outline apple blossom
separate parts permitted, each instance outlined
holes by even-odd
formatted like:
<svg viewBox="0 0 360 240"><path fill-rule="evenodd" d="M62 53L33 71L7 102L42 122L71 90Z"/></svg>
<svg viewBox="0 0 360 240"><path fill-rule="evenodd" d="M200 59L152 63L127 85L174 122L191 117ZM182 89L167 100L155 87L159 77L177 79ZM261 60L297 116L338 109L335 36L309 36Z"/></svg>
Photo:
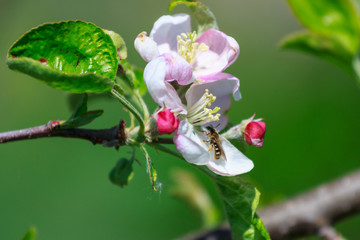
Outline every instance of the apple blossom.
<svg viewBox="0 0 360 240"><path fill-rule="evenodd" d="M218 88L221 83L223 92L226 91L226 100L222 100L227 102L228 95L232 93L236 101L241 98L239 90L239 81L235 76L221 72L235 61L239 54L239 46L233 38L217 30L213 29L208 30L198 37L196 32L191 32L190 20L190 16L185 14L178 14L173 16L166 15L159 18L154 24L149 36L144 32L138 35L134 44L136 49L145 61L149 62L144 71L144 80L153 99L161 106L170 108L175 112L186 114L186 110L183 106L180 97L176 95L176 90L170 82L175 81L180 87L195 83L191 86L213 84L211 85ZM207 89L211 90L211 87L204 86L202 90ZM202 93L197 97L201 98ZM214 82L222 82L217 84Z"/></svg>
<svg viewBox="0 0 360 240"><path fill-rule="evenodd" d="M253 163L220 134L218 140L226 155L226 159L215 160L213 150L209 152L208 136L202 131L198 130L195 126L204 127L212 124L219 131L227 125L227 118L224 114L229 108L231 103L230 94L238 101L241 97L239 90L239 81L235 76L222 72L237 59L239 52L239 46L234 39L215 29L210 29L198 37L196 32L191 32L190 25L190 16L182 14L172 16L162 16L155 23L149 37L145 32L139 34L134 43L135 47L144 60L148 62L144 72L144 80L154 101L167 110L167 114L174 113L181 121L179 126L174 135L174 142L178 150L188 162L198 165L205 165L219 175L230 176L241 174L250 171L253 167Z"/></svg>

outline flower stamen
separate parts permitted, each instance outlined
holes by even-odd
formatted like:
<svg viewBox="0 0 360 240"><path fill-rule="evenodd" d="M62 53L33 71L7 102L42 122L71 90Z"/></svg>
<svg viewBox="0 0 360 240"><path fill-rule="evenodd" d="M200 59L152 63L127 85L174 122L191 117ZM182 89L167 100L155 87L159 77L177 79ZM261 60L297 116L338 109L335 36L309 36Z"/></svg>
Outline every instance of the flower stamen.
<svg viewBox="0 0 360 240"><path fill-rule="evenodd" d="M221 114L217 113L220 109L220 107L216 107L212 109L209 108L211 105L216 99L216 97L212 94L210 94L208 89L206 89L204 94L195 104L191 106L188 110L187 118L190 123L197 126L203 125L209 122L218 121L220 118Z"/></svg>
<svg viewBox="0 0 360 240"><path fill-rule="evenodd" d="M199 43L195 42L197 38L197 34L195 31L191 33L183 33L177 36L177 44L178 54L184 58L190 65L194 64L196 60L196 56L198 51L205 52L209 50L209 48L206 44L202 43L199 46Z"/></svg>

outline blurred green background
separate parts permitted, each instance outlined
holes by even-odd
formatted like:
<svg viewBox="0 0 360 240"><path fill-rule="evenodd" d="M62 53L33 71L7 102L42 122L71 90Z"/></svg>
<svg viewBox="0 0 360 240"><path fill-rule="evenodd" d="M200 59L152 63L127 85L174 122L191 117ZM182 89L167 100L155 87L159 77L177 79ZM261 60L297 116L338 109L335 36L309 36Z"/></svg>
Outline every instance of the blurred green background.
<svg viewBox="0 0 360 240"><path fill-rule="evenodd" d="M232 122L237 123L256 112L258 117L264 117L268 127L263 149L250 147L247 154L255 162L255 168L247 176L262 191L262 205L290 197L354 170L360 166L360 150L358 141L360 133L360 109L357 104L360 100L360 89L350 77L333 65L300 53L278 51L277 44L288 33L302 29L285 1L230 0L226 1L203 0L216 15L221 30L233 37L239 42L241 50L239 59L228 71L240 78L243 99L233 104L229 114ZM82 239L172 239L198 229L201 225L199 217L188 206L167 194L172 185L169 172L177 166L195 172L213 195L215 190L202 174L189 165L169 156L150 151L162 185L162 192L153 192L147 178L143 157L138 154L142 167L135 164L135 176L130 185L122 189L110 183L108 173L120 157L128 154L129 148L123 147L119 152L79 140L54 138L0 144L0 239L20 239L30 225L35 225L39 230L39 240ZM51 88L25 75L10 71L5 64L7 51L13 42L29 29L45 22L75 19L93 22L100 27L116 31L122 35L128 44L129 60L143 67L144 63L134 50L133 41L137 34L144 30L150 32L153 22L162 15L167 14L168 0L144 0L124 1L116 0L88 1L66 0L61 1L47 0L0 0L0 132L45 124L48 120L66 119L71 113L67 103L68 94ZM89 103L89 109L103 108L105 112L103 117L90 124L94 128L107 128L117 124L123 113L120 104L115 101L103 99ZM345 220L336 226L348 239L360 239L360 216ZM177 7L174 12L188 11L183 7Z"/></svg>

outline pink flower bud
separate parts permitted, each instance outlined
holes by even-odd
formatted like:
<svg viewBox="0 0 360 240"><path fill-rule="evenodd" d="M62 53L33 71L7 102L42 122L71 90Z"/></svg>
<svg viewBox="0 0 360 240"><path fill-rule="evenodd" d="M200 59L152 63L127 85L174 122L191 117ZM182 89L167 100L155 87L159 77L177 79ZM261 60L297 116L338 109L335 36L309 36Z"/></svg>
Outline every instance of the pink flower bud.
<svg viewBox="0 0 360 240"><path fill-rule="evenodd" d="M262 119L257 119L259 120L253 120L246 125L244 132L245 139L248 144L250 145L254 145L261 148L263 145L264 136L266 131L266 125L263 121L262 123Z"/></svg>
<svg viewBox="0 0 360 240"><path fill-rule="evenodd" d="M170 134L174 132L178 127L179 123L179 119L173 114L169 108L166 109L161 111L157 114L156 124L157 124L158 131L160 135L166 134Z"/></svg>

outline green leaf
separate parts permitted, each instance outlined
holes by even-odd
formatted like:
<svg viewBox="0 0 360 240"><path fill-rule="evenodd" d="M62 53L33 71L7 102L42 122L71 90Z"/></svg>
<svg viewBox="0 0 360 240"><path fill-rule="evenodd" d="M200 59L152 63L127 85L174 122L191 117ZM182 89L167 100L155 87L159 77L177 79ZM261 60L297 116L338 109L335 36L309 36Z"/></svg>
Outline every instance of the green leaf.
<svg viewBox="0 0 360 240"><path fill-rule="evenodd" d="M103 110L101 110L87 111L87 98L88 100L87 94L84 94L80 101L77 105L72 115L66 122L62 123L61 124L61 128L65 129L68 128L73 128L81 126L88 124L94 120L96 118L102 115L103 114Z"/></svg>
<svg viewBox="0 0 360 240"><path fill-rule="evenodd" d="M140 69L135 67L134 69L126 60L121 60L120 63L121 69L118 73L116 79L117 86L120 93L139 111L143 113L145 112L144 107L147 107L141 104L141 100L139 98L139 93L142 97L147 91L145 83L143 79L143 71Z"/></svg>
<svg viewBox="0 0 360 240"><path fill-rule="evenodd" d="M134 67L133 65L133 70L135 75L136 83L133 85L136 85L138 90L139 90L140 95L143 96L147 91L147 87L143 78L143 70L137 67Z"/></svg>
<svg viewBox="0 0 360 240"><path fill-rule="evenodd" d="M127 58L127 50L125 42L123 38L118 34L110 30L107 30L103 29L104 32L110 36L113 41L114 44L117 50L117 54L118 58L119 61Z"/></svg>
<svg viewBox="0 0 360 240"><path fill-rule="evenodd" d="M171 11L175 6L183 4L189 8L194 16L196 21L198 25L198 31L197 31L199 35L206 31L206 30L213 29L219 29L215 16L206 5L198 1L192 0L172 0L169 5L168 10Z"/></svg>
<svg viewBox="0 0 360 240"><path fill-rule="evenodd" d="M127 183L133 178L134 174L133 170L132 165L134 161L125 158L121 158L117 163L115 167L111 170L109 174L109 178L112 183L121 187L122 187L129 184Z"/></svg>
<svg viewBox="0 0 360 240"><path fill-rule="evenodd" d="M33 227L30 227L28 231L27 231L22 239L23 240L35 240L37 236L37 232L36 228L32 226Z"/></svg>
<svg viewBox="0 0 360 240"><path fill-rule="evenodd" d="M10 49L8 54L7 63L10 69L19 71L41 80L50 86L54 88L75 93L92 92L103 92L111 90L114 84L114 81L117 70L117 51L110 36L104 33L102 29L91 23L87 23L80 21L67 21L69 22L48 23L33 29L26 33L18 40L13 45Z"/></svg>
<svg viewBox="0 0 360 240"><path fill-rule="evenodd" d="M259 202L260 192L248 182L239 177L224 177L216 176L215 181L221 193L227 215L233 234L233 239L255 240L269 240L270 237L266 230L265 226L255 212Z"/></svg>
<svg viewBox="0 0 360 240"><path fill-rule="evenodd" d="M292 9L298 18L310 31L326 37L330 37L337 40L343 47L347 51L352 54L356 54L359 48L360 34L360 21L354 6L350 0L307 0L288 0L289 3Z"/></svg>
<svg viewBox="0 0 360 240"><path fill-rule="evenodd" d="M140 147L144 154L146 159L147 168L147 172L149 176L150 182L154 191L158 191L160 188L160 184L158 183L158 179L157 172L155 168L147 151L143 145L140 146Z"/></svg>
<svg viewBox="0 0 360 240"><path fill-rule="evenodd" d="M353 57L336 38L324 37L320 35L314 33L308 32L300 32L288 36L284 39L280 45L282 49L289 49L296 50L311 54L313 55L331 62L337 65L350 74L354 75L353 71L352 66Z"/></svg>

